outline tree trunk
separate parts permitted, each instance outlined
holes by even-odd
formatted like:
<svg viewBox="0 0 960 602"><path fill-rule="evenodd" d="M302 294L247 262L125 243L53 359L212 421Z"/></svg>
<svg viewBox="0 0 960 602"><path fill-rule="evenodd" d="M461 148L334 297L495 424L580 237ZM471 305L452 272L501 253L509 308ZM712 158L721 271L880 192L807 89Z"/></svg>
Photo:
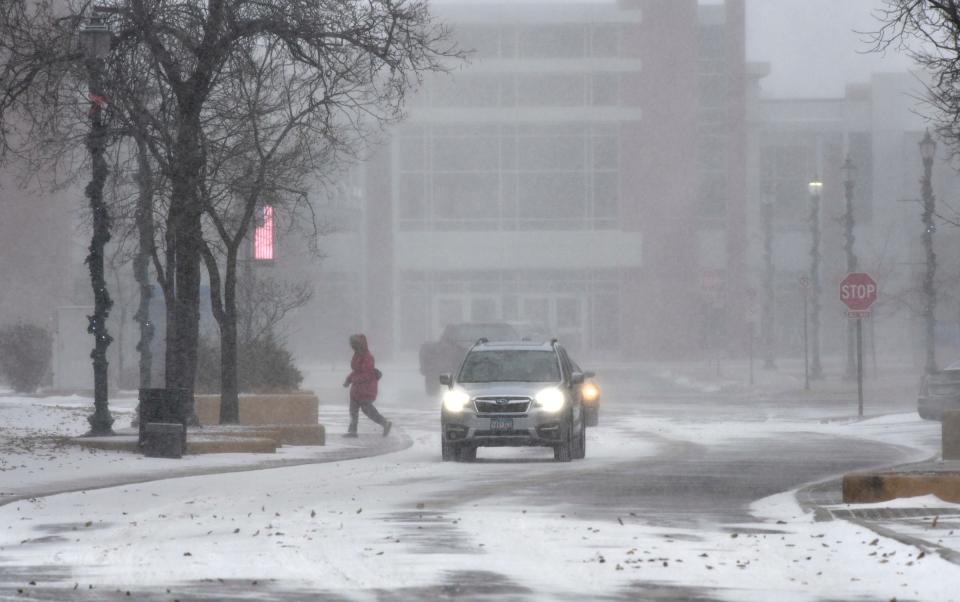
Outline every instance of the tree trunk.
<svg viewBox="0 0 960 602"><path fill-rule="evenodd" d="M136 348L139 354L139 389L151 388L152 378L152 355L151 346L154 333L154 326L150 318L150 304L152 296L152 287L149 276L149 264L153 251L154 240L153 207L153 176L146 145L143 140L137 140L138 152L138 178L139 195L136 216L139 239L138 253L133 262L134 274L139 287L139 305L134 317L139 326L140 338Z"/></svg>
<svg viewBox="0 0 960 602"><path fill-rule="evenodd" d="M224 305L223 319L221 325L221 395L220 424L234 424L239 422L239 399L237 361L238 361L237 310L236 288L237 284L237 251L236 247L230 247L227 252L226 269L224 284Z"/></svg>
<svg viewBox="0 0 960 602"><path fill-rule="evenodd" d="M175 247L172 251L176 269L171 278L174 285L172 320L167 326L166 372L166 387L185 390L188 421L194 425L199 424L194 411L193 398L199 334L200 268L201 248L203 244L201 222L202 209L198 196L199 171L201 164L199 137L200 126L198 117L181 113L171 174L172 184L170 210L168 216L168 231L173 232Z"/></svg>

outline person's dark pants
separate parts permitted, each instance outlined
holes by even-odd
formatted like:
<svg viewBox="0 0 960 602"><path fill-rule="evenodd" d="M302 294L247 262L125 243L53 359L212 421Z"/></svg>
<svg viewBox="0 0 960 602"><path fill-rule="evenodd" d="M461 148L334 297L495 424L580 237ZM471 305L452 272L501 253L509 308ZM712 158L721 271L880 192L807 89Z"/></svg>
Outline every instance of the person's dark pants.
<svg viewBox="0 0 960 602"><path fill-rule="evenodd" d="M351 400L349 410L351 419L348 432L355 433L357 432L359 413L361 409L365 415L380 426L383 426L388 422L379 412L372 401L360 402Z"/></svg>

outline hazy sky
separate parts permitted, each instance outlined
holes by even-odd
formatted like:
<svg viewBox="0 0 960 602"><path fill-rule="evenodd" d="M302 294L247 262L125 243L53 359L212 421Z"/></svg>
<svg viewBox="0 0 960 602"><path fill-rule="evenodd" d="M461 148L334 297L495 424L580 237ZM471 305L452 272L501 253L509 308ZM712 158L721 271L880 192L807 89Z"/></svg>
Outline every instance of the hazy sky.
<svg viewBox="0 0 960 602"><path fill-rule="evenodd" d="M762 84L765 95L777 97L790 96L815 97L843 95L845 83L867 80L871 72L903 71L911 65L905 57L891 52L884 56L866 52L869 47L855 31L874 31L878 24L871 13L882 6L883 0L747 0L747 60L769 62L772 71ZM453 2L461 4L479 3L530 2L539 4L596 2L611 4L617 0L432 0L439 4ZM701 0L705 3L714 3L720 0Z"/></svg>
<svg viewBox="0 0 960 602"><path fill-rule="evenodd" d="M857 31L875 31L879 23L871 14L882 5L882 0L747 0L747 28L748 60L770 62L772 72L761 83L766 96L842 96L845 83L867 80L871 72L904 71L912 65L907 58L891 50L884 55L867 52L870 46Z"/></svg>

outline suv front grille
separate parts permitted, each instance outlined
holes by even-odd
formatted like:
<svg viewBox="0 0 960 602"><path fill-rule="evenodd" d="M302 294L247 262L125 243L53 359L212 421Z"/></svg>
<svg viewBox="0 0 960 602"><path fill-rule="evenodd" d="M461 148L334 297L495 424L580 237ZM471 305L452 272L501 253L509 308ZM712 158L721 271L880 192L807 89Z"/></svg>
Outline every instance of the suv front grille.
<svg viewBox="0 0 960 602"><path fill-rule="evenodd" d="M478 414L522 414L527 412L532 400L526 397L508 397L485 397L475 399L475 406Z"/></svg>

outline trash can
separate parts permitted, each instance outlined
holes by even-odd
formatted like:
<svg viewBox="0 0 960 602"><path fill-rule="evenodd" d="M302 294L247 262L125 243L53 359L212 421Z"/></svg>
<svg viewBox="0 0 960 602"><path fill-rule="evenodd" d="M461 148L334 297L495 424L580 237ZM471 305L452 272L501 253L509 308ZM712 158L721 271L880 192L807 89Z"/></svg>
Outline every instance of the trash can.
<svg viewBox="0 0 960 602"><path fill-rule="evenodd" d="M139 390L140 413L139 428L139 447L147 456L180 458L186 449L186 431L189 409L186 402L189 392L184 389L151 388ZM172 435L169 426L159 429L152 427L148 430L148 425L180 425L178 442L171 444L167 439ZM158 436L163 432L166 436Z"/></svg>

